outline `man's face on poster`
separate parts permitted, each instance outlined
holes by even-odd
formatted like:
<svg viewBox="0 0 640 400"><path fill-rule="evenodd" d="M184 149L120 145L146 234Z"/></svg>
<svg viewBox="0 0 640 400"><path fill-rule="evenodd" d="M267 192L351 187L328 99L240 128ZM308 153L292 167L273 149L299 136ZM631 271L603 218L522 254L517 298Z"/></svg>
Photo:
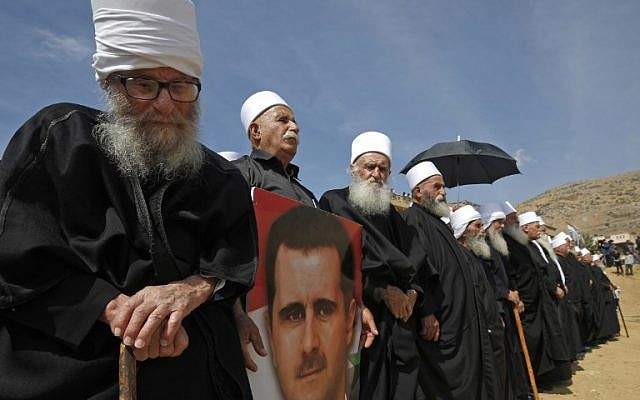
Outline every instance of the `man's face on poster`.
<svg viewBox="0 0 640 400"><path fill-rule="evenodd" d="M269 316L270 338L273 361L284 398L288 400L309 399L343 399L346 391L346 372L348 347L352 338L356 304L351 295L346 299L342 289L341 260L336 247L320 247L307 250L303 249L292 249L282 245L278 248L275 264L274 280L275 290L271 312Z"/></svg>

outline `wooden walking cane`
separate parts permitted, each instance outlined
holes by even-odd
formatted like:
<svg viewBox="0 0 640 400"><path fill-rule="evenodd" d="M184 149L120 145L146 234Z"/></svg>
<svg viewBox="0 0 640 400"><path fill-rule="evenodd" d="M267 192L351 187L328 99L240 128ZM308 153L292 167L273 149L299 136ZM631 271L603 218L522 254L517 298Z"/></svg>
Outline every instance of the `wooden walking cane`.
<svg viewBox="0 0 640 400"><path fill-rule="evenodd" d="M518 332L521 346L524 355L531 387L535 400L540 400L533 370L531 363L522 325L518 311L516 306L514 306L513 311Z"/></svg>
<svg viewBox="0 0 640 400"><path fill-rule="evenodd" d="M629 335L626 324L623 314L623 313L620 306L620 302L618 300L617 308L618 310L623 323L624 328L626 333L626 336L628 339Z"/></svg>
<svg viewBox="0 0 640 400"><path fill-rule="evenodd" d="M119 400L136 400L137 396L136 379L136 361L131 348L128 347L121 343L119 353Z"/></svg>

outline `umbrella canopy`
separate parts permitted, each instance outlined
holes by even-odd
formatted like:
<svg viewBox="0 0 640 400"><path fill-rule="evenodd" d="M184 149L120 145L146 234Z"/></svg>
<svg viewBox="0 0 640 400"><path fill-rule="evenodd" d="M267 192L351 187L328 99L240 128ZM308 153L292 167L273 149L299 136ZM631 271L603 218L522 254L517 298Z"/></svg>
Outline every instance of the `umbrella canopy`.
<svg viewBox="0 0 640 400"><path fill-rule="evenodd" d="M503 177L520 173L515 159L501 149L494 145L466 140L438 143L417 155L400 171L404 175L415 165L423 161L432 161L443 175L446 186L450 188L470 184L492 183Z"/></svg>

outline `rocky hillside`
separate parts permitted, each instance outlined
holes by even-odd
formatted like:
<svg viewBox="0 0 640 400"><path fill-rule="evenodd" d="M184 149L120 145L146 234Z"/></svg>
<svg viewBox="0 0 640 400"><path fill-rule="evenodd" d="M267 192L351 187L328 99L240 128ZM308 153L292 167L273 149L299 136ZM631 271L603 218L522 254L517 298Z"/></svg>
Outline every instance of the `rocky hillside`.
<svg viewBox="0 0 640 400"><path fill-rule="evenodd" d="M535 210L540 214L549 225L563 229L569 223L581 229L583 233L591 235L608 235L622 233L640 233L640 170L610 177L575 182L556 187L518 205L519 212Z"/></svg>

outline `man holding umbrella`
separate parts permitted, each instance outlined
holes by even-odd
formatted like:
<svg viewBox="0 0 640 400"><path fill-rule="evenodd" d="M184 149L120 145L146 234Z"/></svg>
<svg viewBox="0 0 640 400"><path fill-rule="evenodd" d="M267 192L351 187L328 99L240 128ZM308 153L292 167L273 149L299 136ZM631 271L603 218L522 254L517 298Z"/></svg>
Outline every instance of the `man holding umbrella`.
<svg viewBox="0 0 640 400"><path fill-rule="evenodd" d="M420 386L427 398L440 399L495 399L497 380L490 337L486 328L482 328L478 317L484 314L480 304L474 300L478 296L476 282L464 253L449 229L439 218L449 215L443 176L433 163L424 160L410 168L406 173L414 203L403 214L407 223L417 231L420 242L424 248L429 249L429 258L439 275L440 283L435 304L427 304L417 309L417 315L420 319L420 338L418 344L421 360Z"/></svg>

